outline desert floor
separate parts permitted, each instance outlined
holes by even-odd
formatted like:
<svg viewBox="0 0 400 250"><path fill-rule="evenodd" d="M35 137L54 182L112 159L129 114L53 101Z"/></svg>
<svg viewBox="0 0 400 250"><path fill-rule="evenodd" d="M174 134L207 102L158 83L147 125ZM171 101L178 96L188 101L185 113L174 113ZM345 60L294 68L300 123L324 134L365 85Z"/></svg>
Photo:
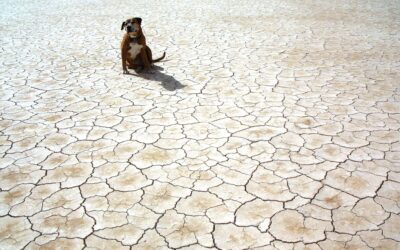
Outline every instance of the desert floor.
<svg viewBox="0 0 400 250"><path fill-rule="evenodd" d="M59 0L55 1L1 0L0 9L0 249L258 249L400 249L400 1L239 1L231 0L153 1ZM120 30L122 21L134 16L142 17L144 33L155 58L166 52L166 59L149 72L122 74L120 44L124 32Z"/></svg>

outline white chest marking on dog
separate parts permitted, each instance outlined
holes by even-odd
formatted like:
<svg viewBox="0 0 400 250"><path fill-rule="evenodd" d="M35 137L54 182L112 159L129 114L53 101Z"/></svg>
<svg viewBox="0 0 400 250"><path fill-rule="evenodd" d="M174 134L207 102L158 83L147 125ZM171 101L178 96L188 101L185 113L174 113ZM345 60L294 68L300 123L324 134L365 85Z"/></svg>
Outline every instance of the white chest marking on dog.
<svg viewBox="0 0 400 250"><path fill-rule="evenodd" d="M130 46L129 53L131 57L131 58L135 58L140 52L141 48L144 46L137 43L130 43Z"/></svg>

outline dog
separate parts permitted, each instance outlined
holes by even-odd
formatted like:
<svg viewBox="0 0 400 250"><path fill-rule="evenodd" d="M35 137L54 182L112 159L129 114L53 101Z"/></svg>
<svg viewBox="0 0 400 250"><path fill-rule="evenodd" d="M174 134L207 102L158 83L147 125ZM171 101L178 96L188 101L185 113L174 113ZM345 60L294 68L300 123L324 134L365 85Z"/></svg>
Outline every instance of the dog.
<svg viewBox="0 0 400 250"><path fill-rule="evenodd" d="M127 30L122 40L121 45L121 53L123 73L128 74L128 69L137 69L141 67L148 71L151 68L152 64L160 61L165 58L166 53L164 52L160 58L154 60L152 57L152 53L150 49L146 44L146 40L141 27L142 20L139 16L125 20L121 26L121 30Z"/></svg>

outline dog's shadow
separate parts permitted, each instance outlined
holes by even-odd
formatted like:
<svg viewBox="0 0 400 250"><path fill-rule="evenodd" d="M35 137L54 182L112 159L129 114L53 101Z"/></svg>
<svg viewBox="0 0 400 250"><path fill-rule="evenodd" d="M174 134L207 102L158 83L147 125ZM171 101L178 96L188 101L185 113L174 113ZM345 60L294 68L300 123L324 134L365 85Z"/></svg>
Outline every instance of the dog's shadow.
<svg viewBox="0 0 400 250"><path fill-rule="evenodd" d="M184 88L187 85L184 85L173 77L173 76L168 75L163 73L164 68L163 68L159 66L154 66L151 68L151 72L147 72L142 70L134 70L135 74L134 73L130 73L128 74L143 78L147 80L157 81L161 83L161 84L166 90L171 91L175 91L175 90Z"/></svg>

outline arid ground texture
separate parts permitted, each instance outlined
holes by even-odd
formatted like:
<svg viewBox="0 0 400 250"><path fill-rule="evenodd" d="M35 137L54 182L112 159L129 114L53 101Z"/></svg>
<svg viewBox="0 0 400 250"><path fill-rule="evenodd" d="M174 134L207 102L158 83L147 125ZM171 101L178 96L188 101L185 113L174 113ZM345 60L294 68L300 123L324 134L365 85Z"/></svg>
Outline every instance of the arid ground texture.
<svg viewBox="0 0 400 250"><path fill-rule="evenodd" d="M193 0L189 1L61 0L0 0L0 249L112 249L371 249L400 249L400 1L366 1ZM124 32L120 30L122 21L135 16L143 18L142 28L155 58L166 52L166 59L149 72L122 74L120 43Z"/></svg>

